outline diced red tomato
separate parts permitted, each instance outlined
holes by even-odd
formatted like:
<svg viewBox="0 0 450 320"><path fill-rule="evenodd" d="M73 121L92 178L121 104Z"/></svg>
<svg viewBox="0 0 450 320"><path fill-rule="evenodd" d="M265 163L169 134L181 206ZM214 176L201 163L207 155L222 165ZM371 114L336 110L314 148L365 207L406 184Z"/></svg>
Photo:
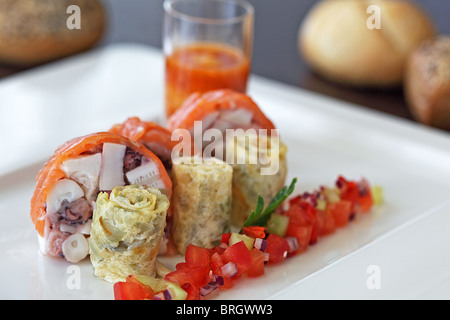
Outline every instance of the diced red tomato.
<svg viewBox="0 0 450 320"><path fill-rule="evenodd" d="M318 235L317 233L317 238L323 235L323 231L325 224L325 211L323 210L316 210L316 228Z"/></svg>
<svg viewBox="0 0 450 320"><path fill-rule="evenodd" d="M199 289L193 286L189 283L186 283L182 285L181 288L186 291L188 295L187 294L186 300L200 300L201 298Z"/></svg>
<svg viewBox="0 0 450 320"><path fill-rule="evenodd" d="M289 217L289 221L290 225L292 223L299 225L302 224L307 223L303 216L302 211L302 210L298 205L294 204L291 204L289 208L284 214L288 216Z"/></svg>
<svg viewBox="0 0 450 320"><path fill-rule="evenodd" d="M214 274L218 275L221 273L221 269L224 264L224 263L219 253L213 253L211 257L209 265Z"/></svg>
<svg viewBox="0 0 450 320"><path fill-rule="evenodd" d="M359 196L359 190L358 186L356 182L347 180L341 176L339 176L337 181L336 184L337 186L340 190L340 196L342 200L346 200L351 202L353 206L352 209L353 211L355 206L358 202Z"/></svg>
<svg viewBox="0 0 450 320"><path fill-rule="evenodd" d="M222 255L222 259L225 264L231 261L235 263L237 267L238 271L237 275L241 275L245 274L250 267L252 263L252 259L250 253L250 252L243 241L239 241L226 249Z"/></svg>
<svg viewBox="0 0 450 320"><path fill-rule="evenodd" d="M315 222L312 226L311 231L309 243L311 245L317 243L319 237L321 225L319 220L317 217L317 212Z"/></svg>
<svg viewBox="0 0 450 320"><path fill-rule="evenodd" d="M333 216L336 228L337 227L343 227L347 225L350 219L350 217L352 213L352 204L350 201L346 200L342 200L340 201L335 203L331 203L327 204L326 210L330 212L328 213Z"/></svg>
<svg viewBox="0 0 450 320"><path fill-rule="evenodd" d="M265 270L264 268L265 254L261 251L258 249L254 248L250 251L251 259L252 257L252 262L250 267L247 271L247 275L250 277L258 277L264 275Z"/></svg>
<svg viewBox="0 0 450 320"><path fill-rule="evenodd" d="M203 267L195 267L191 268L188 272L188 275L193 279L189 282L193 285L198 287L202 287L207 284L210 280L209 276L210 268L206 266L201 266Z"/></svg>
<svg viewBox="0 0 450 320"><path fill-rule="evenodd" d="M165 276L166 280L175 282L182 286L187 283L188 283L197 288L201 288L209 282L209 274L210 268L206 266L189 266L186 264L177 264L177 269L176 271L171 272ZM183 266L182 268L178 266L179 265Z"/></svg>
<svg viewBox="0 0 450 320"><path fill-rule="evenodd" d="M351 201L352 203L352 212L368 212L372 208L373 204L373 198L371 192L370 185L367 180L364 179L359 182L349 181L344 178L340 175L336 183L341 191L341 199Z"/></svg>
<svg viewBox="0 0 450 320"><path fill-rule="evenodd" d="M223 289L229 289L233 287L233 284L234 280L230 278L223 275L224 274L218 274L223 277L224 283L222 286L219 286L219 289L225 290Z"/></svg>
<svg viewBox="0 0 450 320"><path fill-rule="evenodd" d="M211 256L215 253L219 253L217 254L222 255L226 248L227 247L218 246L216 247L215 247L208 249L210 257L213 257Z"/></svg>
<svg viewBox="0 0 450 320"><path fill-rule="evenodd" d="M306 220L311 224L313 224L315 220L315 208L309 203L305 201L299 204L300 206L304 211L304 215Z"/></svg>
<svg viewBox="0 0 450 320"><path fill-rule="evenodd" d="M359 198L360 210L364 213L370 211L373 205L374 205L374 201L371 193L367 194L369 195Z"/></svg>
<svg viewBox="0 0 450 320"><path fill-rule="evenodd" d="M303 251L307 248L302 244L307 240L310 242L307 244L313 244L317 242L320 233L321 221L317 217L316 209L309 203L305 201L301 200L291 201L292 204L289 209L286 213L289 217L289 223L288 230L286 236L295 236L299 241L300 246L302 250L297 250L297 253Z"/></svg>
<svg viewBox="0 0 450 320"><path fill-rule="evenodd" d="M289 200L289 205L292 206L297 204L302 201L303 201L303 199L301 195L298 195L294 197Z"/></svg>
<svg viewBox="0 0 450 320"><path fill-rule="evenodd" d="M293 224L289 224L286 234L286 236L292 236L297 238L299 244L299 248L293 253L297 254L303 252L307 250L310 243L311 235L313 227L313 225L304 226Z"/></svg>
<svg viewBox="0 0 450 320"><path fill-rule="evenodd" d="M227 245L229 244L229 240L231 236L231 233L223 233L221 238L221 242L224 243L228 244Z"/></svg>
<svg viewBox="0 0 450 320"><path fill-rule="evenodd" d="M165 276L165 280L172 281L177 283L181 286L185 284L186 283L190 283L190 279L188 278L188 274L187 269L184 270L182 269L178 270L176 270L169 273ZM187 264L182 264L185 265Z"/></svg>
<svg viewBox="0 0 450 320"><path fill-rule="evenodd" d="M186 263L190 266L208 266L209 264L210 258L210 254L208 250L208 249L191 244L190 243L187 247L185 254L185 259Z"/></svg>
<svg viewBox="0 0 450 320"><path fill-rule="evenodd" d="M260 238L264 239L265 237L265 227L257 226L251 226L247 227L243 227L242 233L248 236L255 238Z"/></svg>
<svg viewBox="0 0 450 320"><path fill-rule="evenodd" d="M230 278L223 275L223 273L221 269L224 265L225 264L220 254L216 252L212 254L210 261L210 267L213 273L213 274L218 275L223 277L224 281L224 285L219 287L221 289L227 289L232 287L232 282Z"/></svg>
<svg viewBox="0 0 450 320"><path fill-rule="evenodd" d="M286 211L286 215L289 216L289 222L298 225L307 226L315 223L315 210L313 206L308 203L303 201L304 202L298 202L290 206L290 208Z"/></svg>
<svg viewBox="0 0 450 320"><path fill-rule="evenodd" d="M370 211L374 203L373 197L371 192L371 188L369 182L365 179L364 179L358 183L359 193L359 197L358 202L360 206L360 211L364 213Z"/></svg>
<svg viewBox="0 0 450 320"><path fill-rule="evenodd" d="M319 231L319 236L323 236L331 234L335 231L336 226L335 225L334 217L333 216L329 210L317 210L316 215L318 221Z"/></svg>
<svg viewBox="0 0 450 320"><path fill-rule="evenodd" d="M266 249L265 252L269 253L269 262L276 263L283 261L286 257L289 250L289 246L286 240L282 237L276 234L270 234L267 239L268 244Z"/></svg>
<svg viewBox="0 0 450 320"><path fill-rule="evenodd" d="M143 285L138 282L130 281L127 280L126 282L116 282L113 287L115 300L138 300L153 299L154 293L151 287Z"/></svg>
<svg viewBox="0 0 450 320"><path fill-rule="evenodd" d="M177 271L183 271L185 272L189 270L190 268L186 262L180 262L182 263L178 263L175 267Z"/></svg>
<svg viewBox="0 0 450 320"><path fill-rule="evenodd" d="M313 210L314 212L314 208L311 203L311 202L306 199L301 195L298 195L290 200L289 202L290 206L294 205L298 205L299 206L305 210L309 210L309 213L313 215L314 215ZM315 198L315 196L311 195L311 197Z"/></svg>

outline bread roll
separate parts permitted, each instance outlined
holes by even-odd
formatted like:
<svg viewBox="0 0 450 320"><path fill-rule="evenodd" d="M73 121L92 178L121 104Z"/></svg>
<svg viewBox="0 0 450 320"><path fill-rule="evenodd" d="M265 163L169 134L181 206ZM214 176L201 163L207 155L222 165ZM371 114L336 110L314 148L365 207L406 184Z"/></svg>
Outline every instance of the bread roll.
<svg viewBox="0 0 450 320"><path fill-rule="evenodd" d="M403 77L406 58L409 52L425 39L433 37L436 33L433 24L424 12L409 1L393 0L362 1L358 0L325 0L320 2L313 8L305 19L299 30L299 48L305 60L316 72L329 79L350 85L366 87L389 87L401 85ZM377 5L380 9L380 29L369 28L371 17L375 17L374 12L367 12L369 5Z"/></svg>
<svg viewBox="0 0 450 320"><path fill-rule="evenodd" d="M100 0L0 0L0 62L16 65L27 66L38 64L86 50L99 41L103 33L105 24L105 14ZM77 5L80 9L81 29L68 29L67 20L73 15L72 11L67 12L70 5Z"/></svg>
<svg viewBox="0 0 450 320"><path fill-rule="evenodd" d="M435 39L426 41L410 54L407 65L406 72L404 89L406 98L410 107L411 111L418 121L428 125L443 129L450 130L450 36L442 36Z"/></svg>

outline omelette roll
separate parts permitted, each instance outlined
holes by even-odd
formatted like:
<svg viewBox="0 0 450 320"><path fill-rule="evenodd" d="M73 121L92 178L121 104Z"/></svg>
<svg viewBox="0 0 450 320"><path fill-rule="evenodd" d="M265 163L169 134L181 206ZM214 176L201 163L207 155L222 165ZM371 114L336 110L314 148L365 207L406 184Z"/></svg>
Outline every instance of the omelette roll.
<svg viewBox="0 0 450 320"><path fill-rule="evenodd" d="M119 186L114 188L110 194L103 192L99 194L94 212L91 235L89 239L90 257L96 276L109 282L124 281L128 275L142 275L155 276L155 263L164 233L166 221L166 214L169 207L169 199L156 188L143 186L130 185L123 187Z"/></svg>
<svg viewBox="0 0 450 320"><path fill-rule="evenodd" d="M60 146L38 174L35 190L31 200L31 208L30 215L37 231L42 253L49 256L60 257L75 263L85 258L88 254L88 239L91 229L92 215L98 193L102 191L111 191L114 187L134 184L151 186L161 189L170 198L172 190L172 183L162 163L158 157L142 145L120 135L109 132L100 132L73 139Z"/></svg>
<svg viewBox="0 0 450 320"><path fill-rule="evenodd" d="M231 185L233 172L231 166L215 158L204 159L197 157L183 157L174 162L172 171L173 191L172 203L173 207L173 221L172 232L174 244L180 254L184 254L189 243L202 247L211 248L220 243L222 233L229 232L230 228L232 190Z"/></svg>
<svg viewBox="0 0 450 320"><path fill-rule="evenodd" d="M115 132L141 144L154 153L162 162L169 176L171 176L172 166L172 150L181 155L185 154L190 155L194 155L194 145L190 136L181 137L172 137L172 132L158 124L151 121L144 121L137 117L130 117L120 124L114 125L109 132ZM172 211L170 208L167 215L166 233L160 251L160 255L175 255L177 251L174 246L171 238L170 231L172 223Z"/></svg>
<svg viewBox="0 0 450 320"><path fill-rule="evenodd" d="M238 134L233 137L227 137L227 162L233 167L232 192L232 209L231 218L232 224L238 227L242 227L252 210L256 207L258 196L259 194L263 199L266 206L269 203L279 190L284 187L287 173L287 146L280 140L279 135L268 136L252 134L248 131L245 133Z"/></svg>

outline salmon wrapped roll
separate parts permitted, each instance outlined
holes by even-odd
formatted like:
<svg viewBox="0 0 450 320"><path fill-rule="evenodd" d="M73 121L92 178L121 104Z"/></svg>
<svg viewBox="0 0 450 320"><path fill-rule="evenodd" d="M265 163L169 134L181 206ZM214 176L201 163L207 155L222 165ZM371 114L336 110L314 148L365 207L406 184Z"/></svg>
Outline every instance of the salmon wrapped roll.
<svg viewBox="0 0 450 320"><path fill-rule="evenodd" d="M232 191L232 223L241 227L252 210L256 207L258 195L262 196L265 202L269 202L276 193L284 186L287 169L286 147L282 142L278 131L253 100L245 94L226 89L210 91L204 94L193 94L185 102L168 120L168 126L170 130L182 129L187 130L193 135L195 141L198 133L194 127L195 121L201 121L202 133L202 141L196 142L202 150L204 157L213 156L225 161L233 167ZM207 134L209 129L214 129L218 136L211 130L212 135ZM216 138L222 136L222 144L218 143ZM214 136L214 141L208 139L207 136Z"/></svg>
<svg viewBox="0 0 450 320"><path fill-rule="evenodd" d="M141 275L154 276L156 258L163 238L166 221L166 214L169 207L169 200L159 189L142 186L133 185L124 187L120 186L114 188L111 193L101 192L98 197L93 215L92 231L89 239L90 257L96 276L110 282L124 281L128 275Z"/></svg>
<svg viewBox="0 0 450 320"><path fill-rule="evenodd" d="M220 89L207 92L203 94L197 93L192 94L174 114L167 120L167 126L169 130L184 129L188 130L195 139L194 134L194 123L201 120L202 135L206 130L213 128L225 133L227 129L253 129L257 130L262 129L267 129L267 134L271 135L271 130L275 128L274 124L265 115L254 101L246 94L227 89ZM203 150L207 143L203 142L201 146L195 145Z"/></svg>
<svg viewBox="0 0 450 320"><path fill-rule="evenodd" d="M169 174L172 166L171 153L173 149L178 143L177 141L171 141L171 132L166 128L152 121L144 121L137 117L130 117L123 123L114 125L110 130L111 131L122 135L132 140L142 144L158 156L164 165Z"/></svg>
<svg viewBox="0 0 450 320"><path fill-rule="evenodd" d="M232 179L233 172L231 166L220 160L214 158L204 159L197 157L183 157L174 162L172 178L173 184L173 210L174 210L172 231L174 243L179 253L183 255L190 243L202 247L211 248L219 244L222 234L230 231L231 219Z"/></svg>
<svg viewBox="0 0 450 320"><path fill-rule="evenodd" d="M107 132L100 132L73 139L60 146L38 174L35 190L31 200L31 217L39 236L41 250L43 254L55 257L62 257L71 262L77 262L85 258L88 254L88 239L91 229L92 215L98 193L102 191L110 192L114 187L130 184L145 185L158 188L164 192L170 199L172 191L172 183L160 159L153 153L142 145L118 134Z"/></svg>
<svg viewBox="0 0 450 320"><path fill-rule="evenodd" d="M287 174L287 147L280 139L278 135L267 136L263 135L242 134L236 136L232 139L227 139L227 160L231 165L233 169L232 192L232 206L231 221L234 226L242 227L251 212L255 208L259 194L263 199L266 206L277 193L280 190L284 187Z"/></svg>

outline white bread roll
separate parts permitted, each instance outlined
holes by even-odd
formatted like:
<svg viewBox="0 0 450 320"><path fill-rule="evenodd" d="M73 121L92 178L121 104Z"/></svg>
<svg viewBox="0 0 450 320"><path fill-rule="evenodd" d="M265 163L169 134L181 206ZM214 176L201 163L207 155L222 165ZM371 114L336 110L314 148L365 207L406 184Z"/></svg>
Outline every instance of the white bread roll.
<svg viewBox="0 0 450 320"><path fill-rule="evenodd" d="M413 51L408 58L404 87L405 95L412 113L418 121L428 125L443 129L450 130L450 36L441 36L435 39L426 41Z"/></svg>
<svg viewBox="0 0 450 320"><path fill-rule="evenodd" d="M0 0L0 62L16 65L28 66L45 62L83 51L91 47L99 41L104 31L106 17L101 0ZM71 29L67 28L67 22L74 12L67 9L72 5L80 7L81 29Z"/></svg>
<svg viewBox="0 0 450 320"><path fill-rule="evenodd" d="M398 0L381 0L373 1L351 0L325 0L320 2L311 10L301 26L299 32L299 48L306 62L313 69L324 77L339 82L352 85L366 87L385 87L401 85L403 77L405 63L408 53L422 41L435 35L435 28L430 20L422 10L408 1ZM377 5L380 9L381 24L379 29L371 29L367 28L367 22L374 13L366 11L370 5Z"/></svg>

